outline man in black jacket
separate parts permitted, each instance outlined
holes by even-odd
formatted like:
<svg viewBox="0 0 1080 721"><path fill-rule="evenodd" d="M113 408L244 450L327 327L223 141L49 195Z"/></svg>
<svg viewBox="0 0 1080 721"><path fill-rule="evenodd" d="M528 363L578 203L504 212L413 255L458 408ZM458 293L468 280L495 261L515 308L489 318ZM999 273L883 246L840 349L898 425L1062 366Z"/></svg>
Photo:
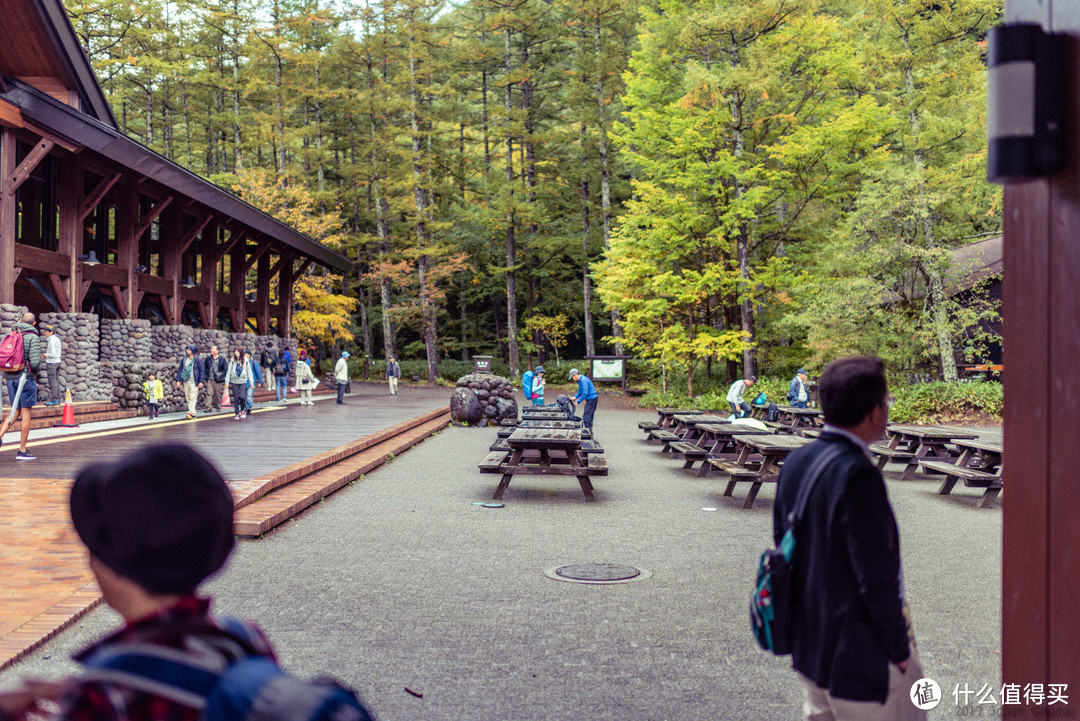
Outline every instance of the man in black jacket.
<svg viewBox="0 0 1080 721"><path fill-rule="evenodd" d="M884 437L890 402L881 358L856 357L837 360L826 368L820 379L819 394L826 425L819 440L793 452L785 462L779 479L774 514L774 536L777 544L784 533L784 518L796 502L799 487L814 459L829 447L841 446L842 453L827 466L809 497L805 513L796 531L792 586L795 608L792 633L793 665L805 688L805 719L926 719L909 696L913 684L922 678L922 670L911 646L905 616L898 530L882 475L872 462L868 444Z"/></svg>
<svg viewBox="0 0 1080 721"><path fill-rule="evenodd" d="M205 358L205 373L208 411L216 412L221 410L221 403L227 375L228 365L226 358L221 354L217 345L211 345L210 355Z"/></svg>

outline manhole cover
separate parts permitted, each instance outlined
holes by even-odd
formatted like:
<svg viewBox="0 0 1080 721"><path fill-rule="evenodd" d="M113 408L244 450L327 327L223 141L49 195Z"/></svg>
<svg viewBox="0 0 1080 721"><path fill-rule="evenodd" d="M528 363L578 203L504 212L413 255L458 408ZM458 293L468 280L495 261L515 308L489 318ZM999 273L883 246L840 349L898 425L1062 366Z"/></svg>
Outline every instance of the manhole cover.
<svg viewBox="0 0 1080 721"><path fill-rule="evenodd" d="M555 580L580 583L609 584L624 583L643 579L651 576L650 571L627 565L604 563L583 563L579 564L564 565L545 570L545 575Z"/></svg>

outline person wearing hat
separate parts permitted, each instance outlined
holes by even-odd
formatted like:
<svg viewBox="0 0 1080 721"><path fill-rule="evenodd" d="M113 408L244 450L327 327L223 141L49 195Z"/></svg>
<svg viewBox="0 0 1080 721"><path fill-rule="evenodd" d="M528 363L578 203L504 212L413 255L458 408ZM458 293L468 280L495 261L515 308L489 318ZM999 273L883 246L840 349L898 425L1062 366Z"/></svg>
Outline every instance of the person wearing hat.
<svg viewBox="0 0 1080 721"><path fill-rule="evenodd" d="M184 444L158 444L141 447L115 462L90 464L78 472L70 493L70 511L75 530L88 551L89 564L106 603L121 615L126 626L74 656L85 665L80 673L62 682L23 681L16 687L0 693L0 718L22 718L29 712L44 718L71 719L171 719L196 721L203 716L199 710L153 692L127 685L102 668L106 659L136 644L168 648L218 669L244 653L210 616L210 599L197 594L199 585L222 568L234 545L232 496L221 474L204 456ZM273 652L261 631L254 629L250 653L273 658ZM42 707L48 702L60 704L55 715Z"/></svg>
<svg viewBox="0 0 1080 721"><path fill-rule="evenodd" d="M570 399L574 406L584 402L585 406L582 416L582 423L585 430L592 432L594 416L598 401L598 394L592 381L586 376L582 375L578 369L572 368L569 374L569 380L578 383L577 393Z"/></svg>
<svg viewBox="0 0 1080 721"><path fill-rule="evenodd" d="M349 381L349 371L347 361L350 355L346 350L341 355L335 365L335 379L337 386L337 404L344 404L344 397L347 385Z"/></svg>
<svg viewBox="0 0 1080 721"><path fill-rule="evenodd" d="M791 406L798 408L806 408L809 397L809 393L806 384L808 376L807 372L805 368L799 368L795 376L790 383L787 398Z"/></svg>
<svg viewBox="0 0 1080 721"><path fill-rule="evenodd" d="M537 406L543 406L545 403L544 397L545 381L545 369L539 365L534 370L532 385L532 405Z"/></svg>

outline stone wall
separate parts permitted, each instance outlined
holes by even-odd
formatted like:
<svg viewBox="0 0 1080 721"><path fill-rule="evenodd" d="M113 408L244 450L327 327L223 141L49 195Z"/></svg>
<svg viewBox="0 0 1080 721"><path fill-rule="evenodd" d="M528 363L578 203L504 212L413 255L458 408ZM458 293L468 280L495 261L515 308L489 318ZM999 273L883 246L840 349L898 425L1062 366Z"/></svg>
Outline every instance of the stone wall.
<svg viewBox="0 0 1080 721"><path fill-rule="evenodd" d="M73 400L113 401L122 407L138 408L145 413L145 395L142 384L152 369L165 386L165 398L160 409L165 412L184 410L185 406L181 391L174 387L175 373L188 345L196 344L200 356L208 355L210 346L216 344L223 355L229 355L233 347L240 346L257 357L269 342L279 353L287 346L296 358L298 345L295 339L284 340L279 337L192 328L188 326L152 326L148 320L99 319L97 315L84 313L43 313L37 325L49 324L62 342L60 374L63 386L71 390ZM0 304L0 337L7 334L27 310L24 306ZM40 387L46 387L47 379L43 362L37 378ZM205 407L205 392L200 392L198 408Z"/></svg>

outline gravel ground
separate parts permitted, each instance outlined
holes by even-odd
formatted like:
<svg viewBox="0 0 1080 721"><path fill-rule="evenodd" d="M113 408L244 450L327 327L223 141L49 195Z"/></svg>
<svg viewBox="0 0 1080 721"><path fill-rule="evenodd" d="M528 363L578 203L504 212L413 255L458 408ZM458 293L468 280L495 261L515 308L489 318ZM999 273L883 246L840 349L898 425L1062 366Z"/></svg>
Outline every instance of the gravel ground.
<svg viewBox="0 0 1080 721"><path fill-rule="evenodd" d="M745 486L723 499L721 478L700 479L644 441L635 423L652 413L600 407L595 430L610 463L610 476L595 479L597 503L586 503L573 477L516 478L498 510L473 505L490 498L499 477L479 474L476 467L495 435L492 429L449 428L262 539L241 542L227 569L208 586L218 612L252 618L269 633L285 666L301 675L332 674L356 687L380 719L597 720L795 719L800 716L801 693L788 661L757 650L749 631L746 606L758 557L770 540L772 488L766 485L753 509L741 509ZM909 483L888 472L890 493L900 525L906 584L925 672L942 686L950 712L953 685L1000 685L1001 509L976 509L976 491L959 488L952 496L936 496L938 482L920 475ZM22 674L57 676L74 670L66 655L116 626L116 615L102 607L33 656L0 676L0 683ZM652 572L648 579L617 585L587 585L550 580L543 572L559 565L588 562L627 564Z"/></svg>

